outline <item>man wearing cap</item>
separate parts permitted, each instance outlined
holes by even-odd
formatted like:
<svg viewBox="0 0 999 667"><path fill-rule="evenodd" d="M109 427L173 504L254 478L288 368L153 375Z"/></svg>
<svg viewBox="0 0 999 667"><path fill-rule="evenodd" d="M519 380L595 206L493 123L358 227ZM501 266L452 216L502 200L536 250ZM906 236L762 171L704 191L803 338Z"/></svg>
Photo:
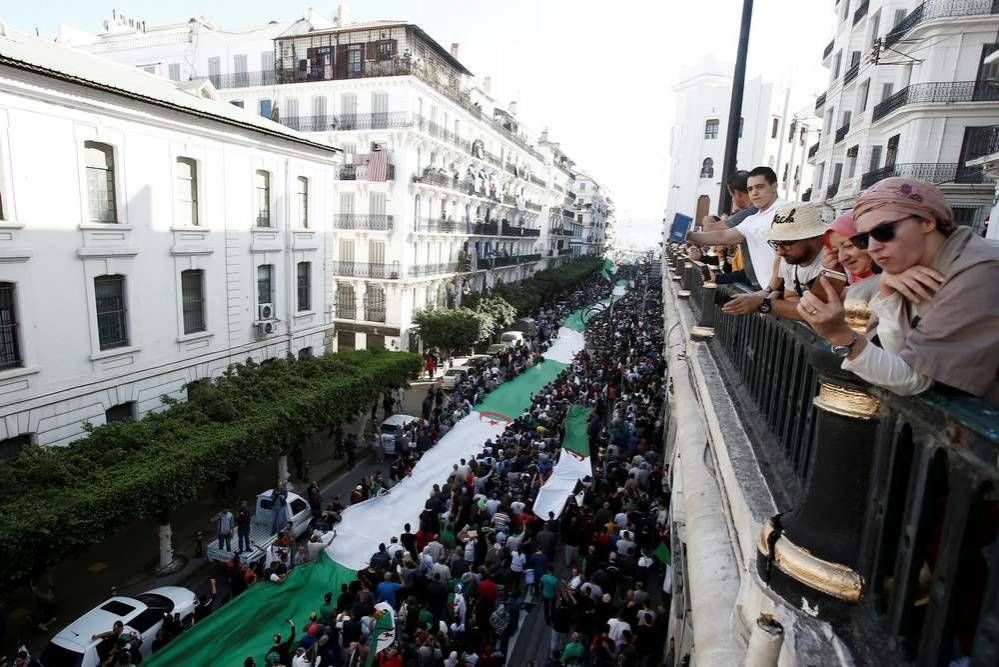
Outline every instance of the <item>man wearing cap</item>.
<svg viewBox="0 0 999 667"><path fill-rule="evenodd" d="M822 269L823 236L826 227L822 220L817 205L805 203L791 203L780 206L773 216L773 221L767 233L767 240L780 258L776 288L764 290L739 297L722 306L725 313L740 315L756 312L786 319L803 320L796 307L798 299L813 285Z"/></svg>

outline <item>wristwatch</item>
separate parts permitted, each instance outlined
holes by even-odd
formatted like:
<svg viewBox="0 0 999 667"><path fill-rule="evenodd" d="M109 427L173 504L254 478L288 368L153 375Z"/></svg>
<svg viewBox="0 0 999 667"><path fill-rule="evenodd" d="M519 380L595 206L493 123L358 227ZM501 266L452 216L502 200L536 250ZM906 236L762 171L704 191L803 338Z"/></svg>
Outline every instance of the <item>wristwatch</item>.
<svg viewBox="0 0 999 667"><path fill-rule="evenodd" d="M772 303L769 295L765 295L760 305L758 306L757 311L762 314L770 314L772 307Z"/></svg>
<svg viewBox="0 0 999 667"><path fill-rule="evenodd" d="M831 352L835 355L844 358L848 357L851 353L855 344L859 341L859 337L854 332L852 340L846 345L835 345L831 346Z"/></svg>

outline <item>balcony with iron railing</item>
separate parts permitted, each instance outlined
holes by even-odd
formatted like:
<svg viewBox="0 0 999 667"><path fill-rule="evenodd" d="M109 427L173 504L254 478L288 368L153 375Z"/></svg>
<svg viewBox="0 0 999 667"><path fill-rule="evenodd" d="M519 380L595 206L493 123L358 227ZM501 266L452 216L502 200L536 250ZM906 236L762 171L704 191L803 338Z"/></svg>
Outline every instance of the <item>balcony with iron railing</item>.
<svg viewBox="0 0 999 667"><path fill-rule="evenodd" d="M345 164L340 166L338 172L339 180L346 181L365 181L372 180L371 176L378 176L375 180L379 182L384 181L393 181L395 178L395 167L392 163L386 165L384 178L380 178L380 174L376 174L369 164Z"/></svg>
<svg viewBox="0 0 999 667"><path fill-rule="evenodd" d="M901 163L891 165L863 174L861 181L861 189L865 189L877 182L886 178L903 176L915 178L935 184L955 183L962 184L980 184L985 182L986 177L981 166L969 166L958 163Z"/></svg>
<svg viewBox="0 0 999 667"><path fill-rule="evenodd" d="M835 134L834 143L835 144L842 142L848 133L850 129L850 124L848 123L838 128Z"/></svg>
<svg viewBox="0 0 999 667"><path fill-rule="evenodd" d="M387 214L367 214L342 213L334 215L334 228L341 230L389 231L394 228L394 216Z"/></svg>
<svg viewBox="0 0 999 667"><path fill-rule="evenodd" d="M440 218L421 218L416 222L415 231L419 233L465 233L467 228L467 223Z"/></svg>
<svg viewBox="0 0 999 667"><path fill-rule="evenodd" d="M855 80L858 75L860 66L860 60L849 67L844 74L843 83L844 86L850 83Z"/></svg>
<svg viewBox="0 0 999 667"><path fill-rule="evenodd" d="M807 158L810 159L814 158L818 151L820 146L820 142L817 142L811 146L808 151Z"/></svg>
<svg viewBox="0 0 999 667"><path fill-rule="evenodd" d="M826 199L830 199L834 198L837 194L840 186L840 182L835 182L827 186L826 193Z"/></svg>
<svg viewBox="0 0 999 667"><path fill-rule="evenodd" d="M338 303L335 308L335 315L336 319L348 319L353 320L357 318L357 309L355 305L342 305Z"/></svg>
<svg viewBox="0 0 999 667"><path fill-rule="evenodd" d="M687 359L671 374L712 372L709 398L699 407L710 415L720 405L735 404L748 438L738 441L721 436L738 458L759 461L760 488L776 501L780 514L763 520L755 549L756 571L772 597L827 623L861 663L884 665L999 665L999 564L996 559L999 473L999 417L993 405L942 386L909 398L870 385L840 368L842 359L833 355L827 342L801 323L774 317L727 314L721 305L749 289L706 282L700 268L671 247L663 305L680 319L674 326L687 340L666 341ZM854 326L861 329L868 314L863 301L849 302L847 308ZM678 279L680 292L669 288ZM734 424L727 431L744 431Z"/></svg>
<svg viewBox="0 0 999 667"><path fill-rule="evenodd" d="M365 306L364 313L364 317L365 321L382 323L386 322L386 309L384 305L379 306Z"/></svg>
<svg viewBox="0 0 999 667"><path fill-rule="evenodd" d="M558 255L560 256L564 256L571 255L574 251L570 248L563 248L558 250Z"/></svg>
<svg viewBox="0 0 999 667"><path fill-rule="evenodd" d="M525 208L530 211L537 213L542 213L543 209L542 205L531 202L527 201L529 202L525 202Z"/></svg>
<svg viewBox="0 0 999 667"><path fill-rule="evenodd" d="M875 106L872 113L872 122L876 122L894 111L907 105L922 104L946 104L980 102L999 102L999 81L981 81L939 82L913 84L899 91Z"/></svg>
<svg viewBox="0 0 999 667"><path fill-rule="evenodd" d="M532 183L543 188L548 187L545 181L537 177L532 174L528 175L528 180Z"/></svg>
<svg viewBox="0 0 999 667"><path fill-rule="evenodd" d="M976 128L970 135L968 140L966 160L969 161L976 160L987 156L999 154L999 125L995 125L988 127Z"/></svg>
<svg viewBox="0 0 999 667"><path fill-rule="evenodd" d="M256 86L267 86L276 84L276 74L275 70L265 70L260 71L225 74L209 74L207 77L211 82L215 88L220 90L225 89L242 88Z"/></svg>
<svg viewBox="0 0 999 667"><path fill-rule="evenodd" d="M422 264L410 267L410 277L423 277L435 275L454 273L462 271L463 266L463 262L452 262L448 263Z"/></svg>
<svg viewBox="0 0 999 667"><path fill-rule="evenodd" d="M853 26L855 26L868 14L869 6L869 0L864 0L855 11L853 15Z"/></svg>
<svg viewBox="0 0 999 667"><path fill-rule="evenodd" d="M823 108L826 102L827 97L827 93L823 93L817 97L814 108L816 112Z"/></svg>
<svg viewBox="0 0 999 667"><path fill-rule="evenodd" d="M811 198L812 192L812 188L808 188L808 189L804 191L801 195L801 202L809 202Z"/></svg>
<svg viewBox="0 0 999 667"><path fill-rule="evenodd" d="M897 24L888 32L884 39L885 47L891 47L904 38L906 34L919 24L932 20L939 19L999 14L999 3L994 0L927 0L912 10Z"/></svg>
<svg viewBox="0 0 999 667"><path fill-rule="evenodd" d="M577 196L573 191L569 190L565 192L566 196L569 200L576 200Z"/></svg>
<svg viewBox="0 0 999 667"><path fill-rule="evenodd" d="M341 277L349 277L375 279L398 279L400 275L400 268L398 262L390 264L382 263L375 263L348 261L334 261L331 265L333 275Z"/></svg>
<svg viewBox="0 0 999 667"><path fill-rule="evenodd" d="M511 207L518 208L517 198L512 195L504 193L501 199L503 204Z"/></svg>
<svg viewBox="0 0 999 667"><path fill-rule="evenodd" d="M834 40L831 40L825 48L824 47L822 58L823 61L831 55L834 48Z"/></svg>
<svg viewBox="0 0 999 667"><path fill-rule="evenodd" d="M364 130L391 129L411 127L415 124L415 118L406 112L384 112L380 113L354 114L331 114L279 117L278 122L285 126L298 131L307 132Z"/></svg>

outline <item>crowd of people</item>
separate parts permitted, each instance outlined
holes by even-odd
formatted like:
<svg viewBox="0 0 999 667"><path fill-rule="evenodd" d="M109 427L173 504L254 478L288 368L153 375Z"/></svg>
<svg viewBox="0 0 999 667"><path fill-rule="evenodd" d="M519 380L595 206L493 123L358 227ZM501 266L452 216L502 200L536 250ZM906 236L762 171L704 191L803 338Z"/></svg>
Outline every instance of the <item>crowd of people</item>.
<svg viewBox="0 0 999 667"><path fill-rule="evenodd" d="M392 667L407 665L506 665L523 618L545 630L543 657L524 642L518 652L525 664L614 665L657 665L667 658L665 643L671 588L669 572L668 471L662 457L664 384L663 332L657 318L644 319L662 297L654 279L630 293L587 324L587 346L556 380L532 396L530 407L512 421L496 441L487 441L473 459L456 461L450 475L434 487L417 521L381 544L355 579L338 590L316 591L314 608L298 637L294 626L274 634L272 648L263 655L245 657L245 666L282 665L293 667L367 664L379 603L388 603L395 611L395 642L373 657L373 664ZM597 302L611 290L605 281L591 283L560 304L550 304L536 315L537 335L519 347L486 363L448 394L432 387L423 402L420 420L399 432L389 480L364 480L349 501L358 502L405 478L424 451L432 447L495 386L542 360L562 320L580 306ZM536 516L532 511L535 498L561 456L565 416L574 403L590 408L588 427L593 475L582 480L560 515ZM337 499L321 514L319 529L333 528L345 505Z"/></svg>
<svg viewBox="0 0 999 667"><path fill-rule="evenodd" d="M999 278L999 246L956 224L953 209L937 186L915 178L895 177L879 181L860 194L853 208L842 212L827 226L818 203L787 203L778 199L776 174L769 167L758 167L749 172L736 172L727 181L736 214L702 219L701 229L688 233L688 255L707 264L716 284L742 283L751 289L732 298L722 308L728 315L761 315L801 321L827 341L833 353L843 358L842 367L866 381L902 395L916 395L932 387L977 396L994 405L999 404L999 293L992 287ZM867 325L862 328L847 313L847 303L853 315L867 312Z"/></svg>

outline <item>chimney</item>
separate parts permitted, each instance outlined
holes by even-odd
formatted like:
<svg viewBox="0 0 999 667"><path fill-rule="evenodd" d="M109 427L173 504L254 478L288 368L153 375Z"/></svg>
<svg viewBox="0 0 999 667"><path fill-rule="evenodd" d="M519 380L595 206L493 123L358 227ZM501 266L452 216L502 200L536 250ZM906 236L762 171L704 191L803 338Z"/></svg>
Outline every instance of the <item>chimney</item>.
<svg viewBox="0 0 999 667"><path fill-rule="evenodd" d="M492 90L492 78L488 76L483 79L483 87L485 94L491 96Z"/></svg>
<svg viewBox="0 0 999 667"><path fill-rule="evenodd" d="M458 59L459 53L459 43L452 43L450 49L450 53L454 59Z"/></svg>
<svg viewBox="0 0 999 667"><path fill-rule="evenodd" d="M517 115L517 101L515 100L510 102L509 107L509 111L510 115L515 116Z"/></svg>

